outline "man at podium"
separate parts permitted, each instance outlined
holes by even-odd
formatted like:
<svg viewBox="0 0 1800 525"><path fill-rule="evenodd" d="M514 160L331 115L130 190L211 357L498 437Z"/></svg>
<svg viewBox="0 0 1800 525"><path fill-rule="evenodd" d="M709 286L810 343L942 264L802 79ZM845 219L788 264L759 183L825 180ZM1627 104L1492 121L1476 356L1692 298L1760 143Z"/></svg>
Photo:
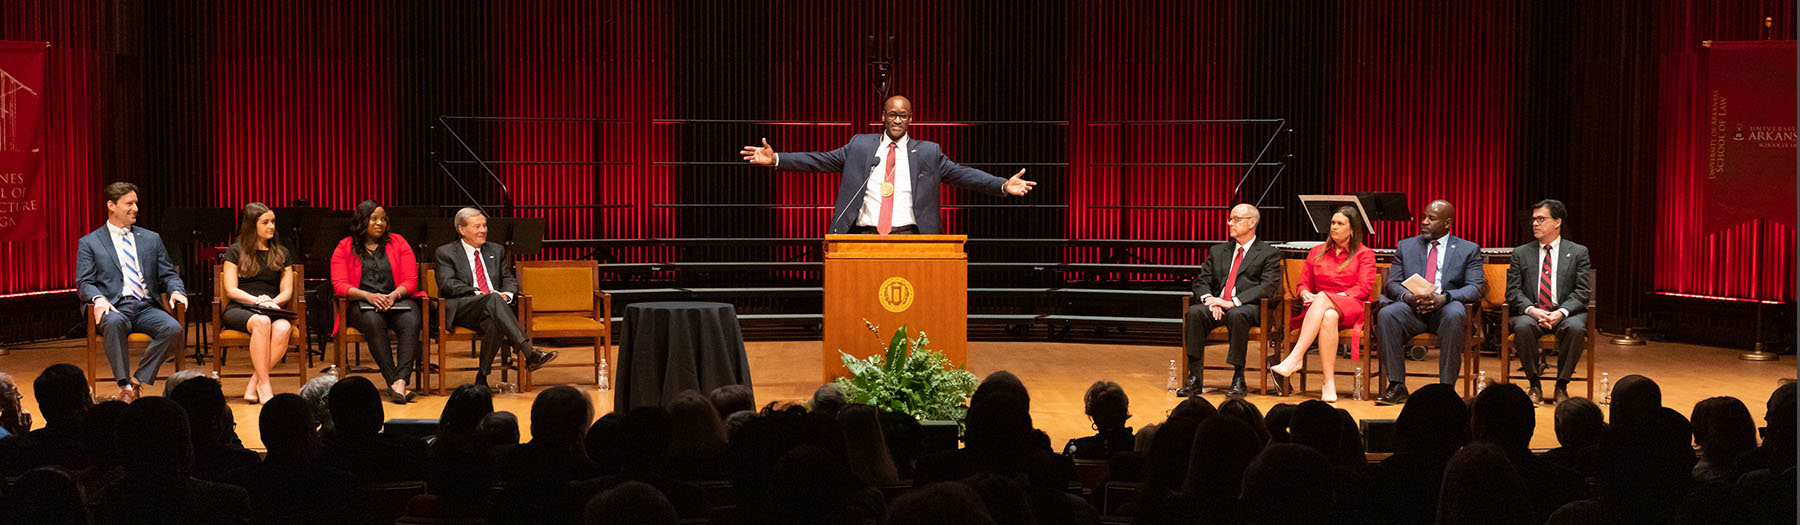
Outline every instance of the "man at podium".
<svg viewBox="0 0 1800 525"><path fill-rule="evenodd" d="M1007 179L957 164L944 155L937 143L909 139L908 129L913 116L910 100L896 95L885 101L881 115L884 134L857 134L845 145L830 152L792 152L780 157L764 138L761 146L745 146L741 152L744 160L754 164L788 170L816 172L841 172L843 177L835 202L829 234L941 234L943 230L940 214L939 182L946 182L974 191L998 195L1024 196L1037 183L1023 179L1024 169Z"/></svg>

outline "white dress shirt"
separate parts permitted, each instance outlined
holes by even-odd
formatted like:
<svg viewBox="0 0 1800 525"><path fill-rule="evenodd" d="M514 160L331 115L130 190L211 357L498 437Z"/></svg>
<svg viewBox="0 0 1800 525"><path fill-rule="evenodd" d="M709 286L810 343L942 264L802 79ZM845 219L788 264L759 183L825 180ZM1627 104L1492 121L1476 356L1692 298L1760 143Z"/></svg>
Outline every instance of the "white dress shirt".
<svg viewBox="0 0 1800 525"><path fill-rule="evenodd" d="M1427 263L1431 262L1430 257L1432 248L1431 244L1434 242L1438 243L1434 273L1435 280L1434 284L1436 292L1443 293L1444 289L1443 287L1444 273L1443 271L1446 252L1448 248L1448 235L1435 241L1426 240L1427 254Z"/></svg>
<svg viewBox="0 0 1800 525"><path fill-rule="evenodd" d="M482 285L476 282L476 277L474 273L477 264L483 264L483 276L488 278L487 284L490 289L498 289L492 284L496 282L491 273L494 269L485 267L485 262L480 260L481 255L479 246L473 246L464 241L459 241L463 250L471 272L470 283L475 289L475 294L479 296L482 292Z"/></svg>
<svg viewBox="0 0 1800 525"><path fill-rule="evenodd" d="M895 228L916 224L913 209L911 173L908 155L909 136L903 136L897 141L898 145L894 153L894 173L893 206L891 224ZM889 145L897 142L884 133L876 151L877 163L872 170L865 184L865 195L856 224L861 226L878 227L880 220L882 195L881 188L885 178ZM859 159L847 159L846 162L867 162Z"/></svg>
<svg viewBox="0 0 1800 525"><path fill-rule="evenodd" d="M1550 280L1550 296L1553 302L1558 295L1559 285L1557 275L1561 270L1560 266L1563 260L1559 236L1548 244L1551 253L1552 261ZM1536 284L1541 278L1545 244L1539 243L1540 252L1538 256L1539 271L1540 277L1533 278L1534 297ZM1566 318L1571 314L1565 308L1558 308L1556 311Z"/></svg>
<svg viewBox="0 0 1800 525"><path fill-rule="evenodd" d="M1231 290L1232 300L1234 306L1243 306L1235 289L1235 280L1236 274L1225 276L1222 288ZM1238 244L1234 247L1233 256L1235 259L1239 250L1243 253L1242 257L1247 258L1249 249L1254 243L1256 237L1252 237L1248 242ZM1210 293L1200 297L1202 301L1214 297ZM1237 271L1241 272L1247 270L1240 267Z"/></svg>
<svg viewBox="0 0 1800 525"><path fill-rule="evenodd" d="M134 258L138 255L127 248L122 238L129 237L134 248L138 240L134 233L128 228L120 228L108 221L104 224L108 230L112 244L115 248L115 253L121 276L121 298L135 296L129 284L133 274L127 267L126 260L127 256ZM148 290L148 279L142 274L143 268L143 261L138 261L139 274L139 282Z"/></svg>

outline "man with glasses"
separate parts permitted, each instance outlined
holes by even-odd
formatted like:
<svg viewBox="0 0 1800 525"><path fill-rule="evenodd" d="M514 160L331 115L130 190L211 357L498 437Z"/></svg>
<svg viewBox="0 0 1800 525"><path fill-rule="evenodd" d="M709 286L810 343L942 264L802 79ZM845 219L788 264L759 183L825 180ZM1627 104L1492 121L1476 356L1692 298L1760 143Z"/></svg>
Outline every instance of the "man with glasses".
<svg viewBox="0 0 1800 525"><path fill-rule="evenodd" d="M1538 350L1540 337L1546 333L1555 333L1559 358L1554 394L1555 402L1560 403L1568 399L1566 388L1585 348L1586 320L1585 306L1592 292L1588 276L1590 261L1587 247L1561 238L1561 227L1567 213L1565 205L1558 200L1545 199L1532 206L1532 229L1535 241L1514 248L1507 272L1507 301L1512 311L1521 313L1509 320L1516 353L1520 356L1529 384L1528 394L1534 404L1542 403L1541 375L1544 364Z"/></svg>
<svg viewBox="0 0 1800 525"><path fill-rule="evenodd" d="M1278 248L1256 236L1260 215L1259 209L1249 204L1237 204L1230 211L1226 222L1231 241L1213 245L1199 275L1192 283L1195 300L1185 313L1185 329L1184 348L1188 362L1188 376L1176 395L1183 397L1199 395L1202 387L1200 379L1207 336L1221 324L1227 327L1229 346L1226 362L1234 367L1234 374L1227 392L1228 398L1245 396L1244 367L1250 329L1260 324L1258 301L1278 292L1281 280L1281 259Z"/></svg>
<svg viewBox="0 0 1800 525"><path fill-rule="evenodd" d="M1023 179L1024 168L1006 180L980 170L959 165L945 156L936 142L911 140L908 130L913 114L909 99L899 96L888 98L881 113L884 133L854 135L846 145L829 152L789 152L786 157L779 156L764 138L760 147L748 145L741 150L744 161L785 170L817 172L842 172L828 233L889 234L939 234L943 233L938 192L940 182L947 182L970 190L997 195L1024 196L1037 183Z"/></svg>

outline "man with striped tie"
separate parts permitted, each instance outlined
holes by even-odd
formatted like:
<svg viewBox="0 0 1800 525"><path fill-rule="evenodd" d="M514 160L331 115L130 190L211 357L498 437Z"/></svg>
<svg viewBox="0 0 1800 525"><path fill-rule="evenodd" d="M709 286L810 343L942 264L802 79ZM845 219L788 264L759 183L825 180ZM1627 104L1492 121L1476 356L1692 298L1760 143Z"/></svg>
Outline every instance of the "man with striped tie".
<svg viewBox="0 0 1800 525"><path fill-rule="evenodd" d="M76 267L77 286L83 300L92 303L98 330L104 337L106 354L121 391L118 398L128 402L135 400L143 386L153 384L158 368L181 342L176 340L181 323L155 303L162 293L170 294L170 310L176 303L187 305L183 283L178 275L158 234L135 225L139 199L135 185L116 181L105 188L107 223L79 240ZM129 369L129 334L146 333L152 339L135 372Z"/></svg>
<svg viewBox="0 0 1800 525"><path fill-rule="evenodd" d="M1540 336L1554 332L1557 341L1558 359L1554 399L1557 404L1568 399L1566 387L1584 351L1587 318L1585 310L1591 290L1588 274L1590 263L1587 247L1561 238L1562 224L1567 214L1566 206L1558 200L1546 199L1534 204L1532 213L1533 242L1516 247L1512 252L1507 274L1507 301L1513 311L1523 313L1510 319L1516 354L1520 356L1529 384L1528 394L1535 405L1542 403L1541 375L1544 363L1538 352Z"/></svg>

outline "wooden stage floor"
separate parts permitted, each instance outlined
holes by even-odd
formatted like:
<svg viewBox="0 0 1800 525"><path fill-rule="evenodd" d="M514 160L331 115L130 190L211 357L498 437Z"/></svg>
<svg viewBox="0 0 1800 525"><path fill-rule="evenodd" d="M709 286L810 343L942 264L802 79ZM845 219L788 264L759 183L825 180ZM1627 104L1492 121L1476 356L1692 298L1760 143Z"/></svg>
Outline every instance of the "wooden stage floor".
<svg viewBox="0 0 1800 525"><path fill-rule="evenodd" d="M1067 439L1091 434L1090 422L1084 417L1082 398L1086 388L1097 379L1119 382L1131 398L1131 427L1160 422L1179 400L1165 391L1168 363L1179 351L1171 347L1035 342L972 342L968 349L968 368L979 376L1005 369L1019 376L1030 391L1033 422L1059 446ZM1687 414L1697 402L1708 397L1728 395L1743 400L1760 425L1766 400L1781 378L1795 378L1795 356L1785 355L1773 363L1737 360L1738 350L1683 344L1653 342L1644 348L1598 345L1599 369L1614 378L1642 373L1660 383L1666 405ZM746 344L758 404L809 399L817 383L821 362L818 341L754 342ZM25 394L27 409L37 412L31 382L42 369L56 362L85 363L80 341L66 340L16 347L0 359L0 370L12 374ZM241 400L245 379L225 379L224 388L246 447L261 448L256 417L258 408ZM415 403L402 406L384 403L387 418L437 418L447 397L422 395ZM1340 381L1340 406L1359 418L1394 418L1402 407L1382 407L1349 400L1349 381ZM532 393L495 396L495 408L518 414L523 432L529 440L529 411ZM590 382L586 368L558 368L536 374L540 388L560 382ZM1548 405L1538 410L1538 424L1532 440L1534 448L1554 448L1553 409ZM1283 397L1252 394L1247 398L1262 408L1318 398L1316 375L1308 385L1316 390ZM597 403L596 414L612 411L612 395L584 386ZM585 362L590 347L561 348L561 362ZM294 392L300 384L292 377L274 379L276 392ZM1436 370L1435 351L1424 362L1408 362L1412 371ZM1206 379L1209 387L1223 386L1229 378L1229 372L1211 372ZM1210 347L1208 363L1224 363L1224 345ZM248 371L248 358L231 360L227 372ZM1490 376L1498 377L1498 359L1482 360ZM116 395L116 389L103 383L95 393L103 397ZM472 373L452 374L452 384L472 380ZM1571 394L1584 395L1584 384L1571 383ZM1414 379L1408 383L1413 389L1426 384L1426 380ZM473 363L465 349L455 360ZM1212 393L1206 397L1217 405L1224 396ZM160 381L149 393L161 393ZM1257 379L1247 378L1253 390Z"/></svg>

